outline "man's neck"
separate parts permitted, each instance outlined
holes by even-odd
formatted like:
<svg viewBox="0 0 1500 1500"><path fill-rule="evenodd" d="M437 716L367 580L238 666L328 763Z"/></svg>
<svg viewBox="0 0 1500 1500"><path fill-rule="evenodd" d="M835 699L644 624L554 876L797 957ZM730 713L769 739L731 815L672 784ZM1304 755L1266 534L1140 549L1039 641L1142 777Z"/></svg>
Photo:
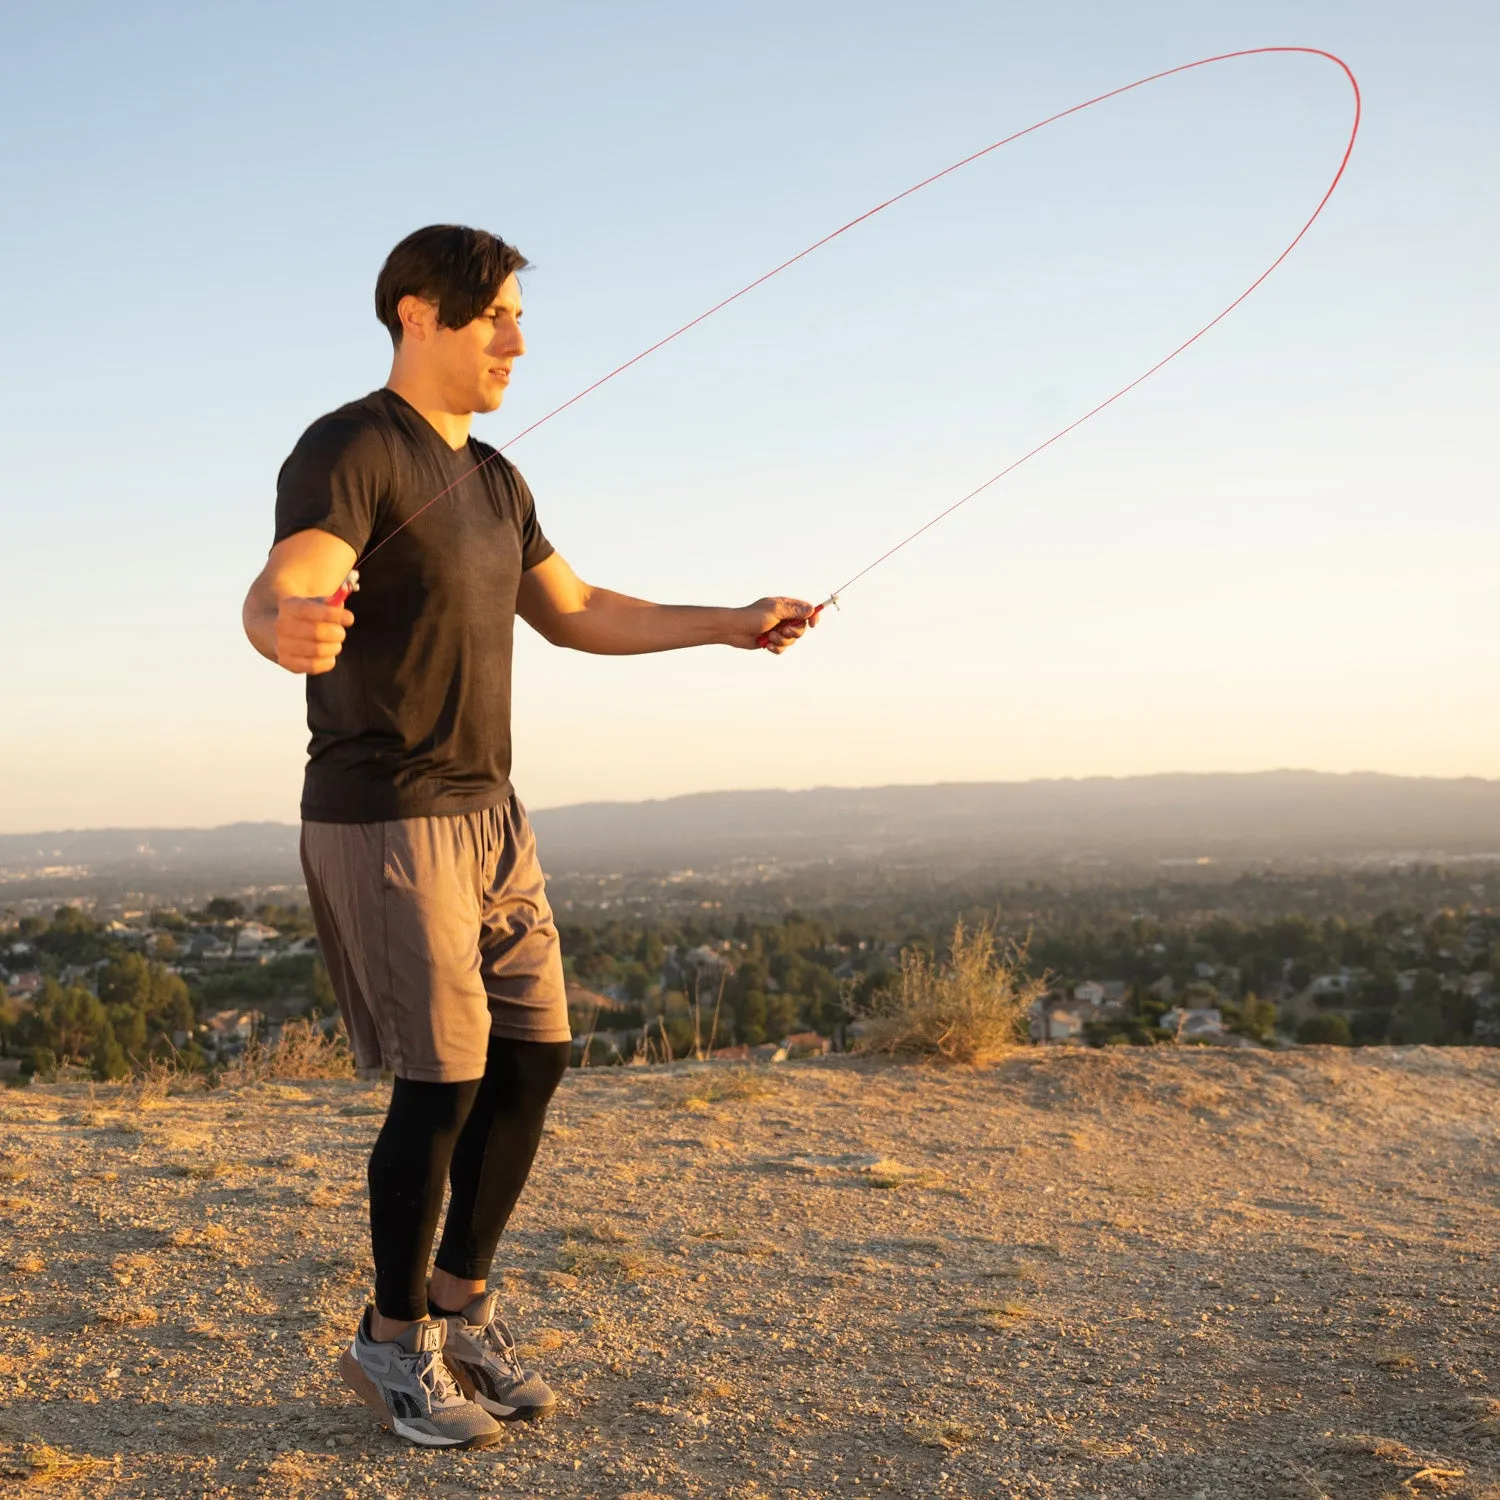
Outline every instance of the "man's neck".
<svg viewBox="0 0 1500 1500"><path fill-rule="evenodd" d="M386 383L387 387L413 407L434 429L447 445L454 450L462 449L468 441L473 412L456 412L445 409L434 392L419 381L413 380L394 366Z"/></svg>

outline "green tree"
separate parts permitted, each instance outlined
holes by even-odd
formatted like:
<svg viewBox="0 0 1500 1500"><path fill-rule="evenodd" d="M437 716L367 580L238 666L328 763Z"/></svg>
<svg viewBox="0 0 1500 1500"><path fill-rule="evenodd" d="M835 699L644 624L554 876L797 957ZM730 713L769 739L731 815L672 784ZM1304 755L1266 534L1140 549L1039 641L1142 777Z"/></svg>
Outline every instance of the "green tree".
<svg viewBox="0 0 1500 1500"><path fill-rule="evenodd" d="M765 1035L768 1040L779 1041L795 1029L797 1010L794 998L783 991L766 996Z"/></svg>
<svg viewBox="0 0 1500 1500"><path fill-rule="evenodd" d="M665 947L660 937L653 931L643 930L635 946L634 957L650 974L659 974L665 960Z"/></svg>
<svg viewBox="0 0 1500 1500"><path fill-rule="evenodd" d="M97 1036L90 1057L91 1069L94 1077L101 1081L114 1081L127 1077L130 1071L129 1062L110 1024L106 1021Z"/></svg>
<svg viewBox="0 0 1500 1500"><path fill-rule="evenodd" d="M695 1034L691 1020L686 1017L680 1016L663 1020L662 1026L673 1057L678 1058L686 1056L692 1052L695 1042Z"/></svg>
<svg viewBox="0 0 1500 1500"><path fill-rule="evenodd" d="M1372 965L1371 977L1362 986L1361 997L1365 1004L1374 1008L1389 1008L1395 1006L1400 997L1398 973L1390 954L1382 952Z"/></svg>
<svg viewBox="0 0 1500 1500"><path fill-rule="evenodd" d="M100 973L100 997L116 1040L126 1056L140 1063L153 1050L161 1051L176 1032L191 1033L195 1024L194 1008L185 982L159 962L149 962L137 952L114 956Z"/></svg>
<svg viewBox="0 0 1500 1500"><path fill-rule="evenodd" d="M607 952L595 951L579 955L575 960L575 972L581 980L594 985L610 982L615 977L616 967L614 958Z"/></svg>
<svg viewBox="0 0 1500 1500"><path fill-rule="evenodd" d="M1342 1015L1332 1014L1323 1014L1306 1018L1300 1023L1297 1033L1297 1040L1303 1044L1348 1046L1353 1044L1353 1037L1348 1023Z"/></svg>
<svg viewBox="0 0 1500 1500"><path fill-rule="evenodd" d="M1424 967L1417 970L1413 978L1411 997L1413 1005L1419 1009L1427 1009L1436 1005L1441 994L1441 979L1438 973L1430 967Z"/></svg>
<svg viewBox="0 0 1500 1500"><path fill-rule="evenodd" d="M63 907L55 912L52 921L32 939L39 951L49 954L63 964L89 964L106 955L99 925L77 908Z"/></svg>
<svg viewBox="0 0 1500 1500"><path fill-rule="evenodd" d="M752 1046L760 1045L767 1037L767 997L763 991L755 990L737 997L733 1012L736 1035L739 1041Z"/></svg>
<svg viewBox="0 0 1500 1500"><path fill-rule="evenodd" d="M139 1061L145 1058L148 1052L149 1034L146 1011L122 1005L106 1006L107 1017L106 1026L112 1040L124 1055Z"/></svg>
<svg viewBox="0 0 1500 1500"><path fill-rule="evenodd" d="M1278 1013L1274 1003L1249 993L1241 1003L1239 1028L1243 1033L1263 1042L1269 1041L1273 1037Z"/></svg>
<svg viewBox="0 0 1500 1500"><path fill-rule="evenodd" d="M61 1063L83 1063L91 1057L98 1037L107 1024L106 1011L96 996L79 986L64 988L48 978L25 1026L25 1042L30 1047L45 1049Z"/></svg>
<svg viewBox="0 0 1500 1500"><path fill-rule="evenodd" d="M152 991L152 978L148 962L138 953L128 953L112 959L101 972L99 978L99 998L105 1005L145 1011L149 1009Z"/></svg>
<svg viewBox="0 0 1500 1500"><path fill-rule="evenodd" d="M770 974L768 964L758 956L748 956L739 963L726 985L726 995L732 1003L737 1003L752 993L764 992Z"/></svg>
<svg viewBox="0 0 1500 1500"><path fill-rule="evenodd" d="M22 1072L27 1075L47 1077L56 1072L60 1061L52 1050L44 1046L33 1046L26 1049L22 1056Z"/></svg>

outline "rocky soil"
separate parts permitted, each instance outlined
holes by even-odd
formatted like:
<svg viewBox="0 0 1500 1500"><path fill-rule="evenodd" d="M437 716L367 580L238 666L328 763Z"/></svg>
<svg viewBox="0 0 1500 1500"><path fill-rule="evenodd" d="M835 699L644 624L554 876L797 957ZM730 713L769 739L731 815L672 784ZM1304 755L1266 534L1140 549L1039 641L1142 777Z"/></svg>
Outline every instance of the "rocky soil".
<svg viewBox="0 0 1500 1500"><path fill-rule="evenodd" d="M1305 1050L1280 1054L1167 1048L1028 1052L988 1071L966 1072L833 1059L752 1071L690 1065L572 1072L562 1087L539 1165L495 1268L513 1324L566 1403L553 1421L508 1429L503 1446L463 1455L414 1451L384 1433L333 1374L369 1286L362 1167L385 1101L381 1085L310 1081L152 1099L122 1088L57 1085L0 1093L0 1489L66 1496L807 1497L872 1495L1210 1500L1368 1500L1440 1495L1500 1500L1496 1255L1500 1216L1500 1056L1486 1050Z"/></svg>

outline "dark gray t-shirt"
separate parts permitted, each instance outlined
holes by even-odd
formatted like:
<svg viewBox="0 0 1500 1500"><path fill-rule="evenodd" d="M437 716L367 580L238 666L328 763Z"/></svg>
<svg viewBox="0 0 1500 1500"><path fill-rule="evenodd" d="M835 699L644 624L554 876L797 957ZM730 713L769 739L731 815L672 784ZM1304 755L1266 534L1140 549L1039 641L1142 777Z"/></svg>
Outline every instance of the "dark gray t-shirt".
<svg viewBox="0 0 1500 1500"><path fill-rule="evenodd" d="M516 600L521 574L554 551L538 526L532 494L513 465L475 438L455 452L410 404L386 388L317 420L300 439L278 477L275 541L314 527L344 539L362 559L375 548L349 606L355 617L334 670L306 680L310 745L301 810L306 821L348 823L479 811L509 796L511 663ZM453 489L397 534L400 524L452 484Z"/></svg>

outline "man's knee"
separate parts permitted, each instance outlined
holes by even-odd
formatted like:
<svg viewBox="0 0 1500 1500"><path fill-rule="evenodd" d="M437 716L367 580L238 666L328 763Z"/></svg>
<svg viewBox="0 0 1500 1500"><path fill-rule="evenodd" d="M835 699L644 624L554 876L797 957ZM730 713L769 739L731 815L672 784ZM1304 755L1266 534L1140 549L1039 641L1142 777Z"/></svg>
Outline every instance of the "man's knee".
<svg viewBox="0 0 1500 1500"><path fill-rule="evenodd" d="M491 1035L487 1053L486 1083L514 1100L517 1108L544 1110L567 1070L571 1057L572 1041L547 1042L527 1041Z"/></svg>
<svg viewBox="0 0 1500 1500"><path fill-rule="evenodd" d="M394 1080L390 1103L376 1146L378 1152L383 1143L397 1143L408 1150L418 1148L418 1143L429 1143L457 1137L471 1110L480 1086L480 1080L446 1083L398 1078Z"/></svg>

